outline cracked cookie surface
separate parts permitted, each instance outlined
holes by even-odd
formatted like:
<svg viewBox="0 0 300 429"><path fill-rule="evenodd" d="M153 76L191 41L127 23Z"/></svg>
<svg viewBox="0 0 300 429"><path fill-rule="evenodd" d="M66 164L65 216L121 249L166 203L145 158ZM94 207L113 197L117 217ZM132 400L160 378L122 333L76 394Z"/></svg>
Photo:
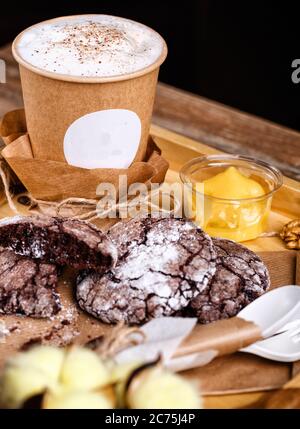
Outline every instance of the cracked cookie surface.
<svg viewBox="0 0 300 429"><path fill-rule="evenodd" d="M59 265L68 265L78 269L93 269L101 272L106 271L115 264L117 257L117 249L106 235L93 225L83 221L56 217L40 216L17 216L0 220L0 246L7 249L12 250L17 254L48 263L53 263Z"/></svg>
<svg viewBox="0 0 300 429"><path fill-rule="evenodd" d="M217 269L209 287L195 298L184 312L191 316L198 317L199 323L209 323L221 319L232 317L239 313L242 309L264 293L270 287L270 278L267 268L258 255L247 248L239 244L229 240L217 238L213 238L213 243L217 253Z"/></svg>
<svg viewBox="0 0 300 429"><path fill-rule="evenodd" d="M59 296L56 292L57 280L57 269L55 265L47 264L18 255L9 250L0 248L0 314L22 314L28 316L40 318L48 318L56 314L61 309Z"/></svg>
<svg viewBox="0 0 300 429"><path fill-rule="evenodd" d="M210 237L194 224L183 219L152 217L134 218L128 222L119 223L110 230L109 235L119 252L119 259L115 268L102 276L96 273L91 273L79 279L77 287L77 297L80 307L106 323L116 323L123 320L128 324L141 324L152 318L170 316L188 305L189 301L206 289L216 270L216 255Z"/></svg>

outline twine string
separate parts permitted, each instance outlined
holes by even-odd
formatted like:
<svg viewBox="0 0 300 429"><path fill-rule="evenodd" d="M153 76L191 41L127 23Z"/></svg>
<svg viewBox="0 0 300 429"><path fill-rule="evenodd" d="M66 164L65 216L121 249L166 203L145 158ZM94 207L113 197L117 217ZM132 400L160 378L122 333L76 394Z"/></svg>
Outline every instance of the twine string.
<svg viewBox="0 0 300 429"><path fill-rule="evenodd" d="M31 202L31 213L40 214L39 207L45 206L55 210L56 215L61 216L62 209L70 209L72 213L71 218L81 220L91 221L100 218L104 218L112 213L116 213L136 207L147 206L148 210L150 209L156 212L171 214L178 211L181 206L180 201L174 196L162 191L160 186L160 188L150 191L146 195L142 195L131 200L112 204L101 210L101 200L71 197L58 202L37 199L29 195ZM14 202L13 197L10 191L10 175L9 170L5 168L4 162L0 160L0 176L3 183L5 196L10 209L17 214L21 214ZM152 200L158 193L162 197L167 194L173 201L173 209L167 209L153 203ZM78 215L78 210L81 211Z"/></svg>
<svg viewBox="0 0 300 429"><path fill-rule="evenodd" d="M95 351L100 354L102 358L112 358L121 351L126 349L132 347L136 346L145 342L146 336L144 332L140 328L136 327L129 327L125 325L124 320L114 327L109 333L105 335L103 341L96 347Z"/></svg>
<svg viewBox="0 0 300 429"><path fill-rule="evenodd" d="M177 197L162 191L160 186L158 189L150 191L146 194L140 196L128 201L128 200L109 205L106 209L104 207L101 211L101 200L90 200L82 198L68 198L59 202L56 206L56 215L60 215L61 210L66 207L76 208L81 206L82 209L93 208L88 212L73 216L74 219L86 220L91 221L97 218L104 218L108 216L112 213L115 213L130 209L139 206L147 206L147 208L153 211L168 214L175 213L180 209L181 205ZM166 209L153 203L152 200L157 194L162 196L166 195L173 200L173 209Z"/></svg>
<svg viewBox="0 0 300 429"><path fill-rule="evenodd" d="M258 237L261 238L265 238L280 237L280 233L278 232L273 231L269 232L263 233Z"/></svg>

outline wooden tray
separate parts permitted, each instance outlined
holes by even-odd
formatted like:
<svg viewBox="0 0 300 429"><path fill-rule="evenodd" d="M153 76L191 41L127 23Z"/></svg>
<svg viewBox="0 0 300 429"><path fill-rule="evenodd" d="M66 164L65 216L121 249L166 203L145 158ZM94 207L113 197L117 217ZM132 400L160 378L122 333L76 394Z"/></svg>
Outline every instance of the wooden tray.
<svg viewBox="0 0 300 429"><path fill-rule="evenodd" d="M72 271L66 273L60 283L59 288L64 308L57 317L50 321L35 320L24 317L8 316L2 316L0 319L11 332L0 345L0 367L9 355L26 343L41 339L45 342L56 344L67 344L71 340L80 344L84 343L108 331L111 327L104 325L96 320L80 311L74 301L72 286L74 281ZM233 372L233 377L242 379L236 390L256 390L247 385L245 378L250 377L256 372L258 363L260 369L265 374L278 372L278 387L285 383L290 377L293 370L299 370L287 364L272 364L259 358L247 356L235 355L224 360L217 360L207 367L187 372L185 376L201 384L200 388L205 389L208 377L216 378L216 374L226 374L226 370ZM152 126L151 132L157 144L161 149L165 158L171 163L166 179L170 183L179 181L179 170L187 161L202 154L213 154L221 153L212 148L156 126ZM276 287L286 284L296 284L296 259L297 253L286 249L283 242L279 238L274 237L270 238L262 238L245 243L250 248L260 254L267 264L271 272L272 286ZM285 177L283 188L275 195L269 226L269 231L279 231L283 225L293 219L300 217L300 183ZM230 408L251 406L266 393L225 394L220 394L222 390L217 384L213 390L219 395L208 395L205 399L206 407ZM11 216L11 211L4 202L0 209L0 217ZM265 384L255 386L256 389L269 389ZM19 207L24 211L24 207Z"/></svg>

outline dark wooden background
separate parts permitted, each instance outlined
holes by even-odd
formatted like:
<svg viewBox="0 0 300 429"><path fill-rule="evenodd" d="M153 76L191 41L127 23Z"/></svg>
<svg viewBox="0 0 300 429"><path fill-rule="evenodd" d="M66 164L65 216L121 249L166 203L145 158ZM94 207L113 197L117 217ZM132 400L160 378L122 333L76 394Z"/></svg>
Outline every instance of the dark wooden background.
<svg viewBox="0 0 300 429"><path fill-rule="evenodd" d="M291 82L291 64L293 59L300 57L299 26L299 16L297 9L297 1L255 1L210 0L160 1L122 0L40 1L13 2L6 0L1 2L0 21L0 46L10 42L17 33L29 25L42 20L65 14L88 13L106 13L124 16L144 22L159 31L167 40L170 51L168 59L161 71L161 80L166 83L271 120L295 129L300 130L300 84L296 85Z"/></svg>

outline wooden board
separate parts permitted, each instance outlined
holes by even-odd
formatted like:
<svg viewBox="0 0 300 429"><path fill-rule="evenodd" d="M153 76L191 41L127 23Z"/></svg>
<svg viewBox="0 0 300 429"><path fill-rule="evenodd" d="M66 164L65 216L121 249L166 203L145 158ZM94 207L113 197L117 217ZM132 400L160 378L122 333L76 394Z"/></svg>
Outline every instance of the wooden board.
<svg viewBox="0 0 300 429"><path fill-rule="evenodd" d="M50 321L43 321L13 316L4 316L0 318L12 332L0 346L0 367L8 355L16 350L26 342L38 338L56 344L67 343L71 340L81 344L104 333L111 328L106 326L80 311L74 302L73 291L74 280L71 272L67 272L61 281L59 288L65 308L57 317ZM187 161L202 154L213 154L219 152L207 146L153 125L151 132L157 144L162 150L164 156L170 163L170 168L166 178L167 182L179 181L178 171ZM295 282L296 264L296 252L288 251L278 237L260 239L245 243L250 248L262 255L271 270L273 286L277 287L286 281L291 283ZM228 367L228 372L235 368L237 379L245 367L249 370L245 377L254 376L258 366L260 370L272 373L276 372L278 387L287 381L291 373L291 366L279 364L271 365L265 361L252 357L234 355L226 361L216 361L211 366L187 372L186 377L198 383L201 389L205 387L206 380L203 374L205 373L214 375L218 373L218 366ZM285 178L283 187L275 196L269 227L269 231L278 231L290 220L300 216L300 184L293 180ZM205 407L232 408L253 406L260 399L269 393L248 392L243 394L209 395L205 398ZM8 216L12 214L7 205L2 203L0 217ZM243 389L243 382L238 388Z"/></svg>

